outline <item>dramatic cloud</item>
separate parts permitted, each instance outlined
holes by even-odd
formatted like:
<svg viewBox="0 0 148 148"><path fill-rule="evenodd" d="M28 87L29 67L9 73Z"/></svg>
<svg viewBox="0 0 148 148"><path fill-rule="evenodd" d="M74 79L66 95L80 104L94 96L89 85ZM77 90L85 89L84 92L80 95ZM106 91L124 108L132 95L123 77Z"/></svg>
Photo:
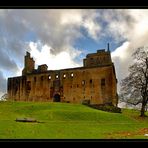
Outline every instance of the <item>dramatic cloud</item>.
<svg viewBox="0 0 148 148"><path fill-rule="evenodd" d="M114 51L112 53L112 57L116 67L116 71L119 82L119 85L121 81L128 73L128 69L129 65L131 65L133 60L132 58L132 54L138 47L147 46L148 46L147 37L148 39L148 10L127 10L129 11L124 10L123 9L122 14L127 14L124 16L129 16L127 17L131 19L127 19L129 20L123 19L119 14L119 18L122 18L122 20L117 22L119 23L117 25L116 23L116 28L111 28L111 32L114 34L115 38L118 38L120 34L124 37L121 37L124 39L123 44ZM116 36L116 30L121 30L121 34L119 31ZM112 20L110 26L112 26L115 24ZM120 87L120 85L119 86L118 84L118 90ZM116 16L118 20L118 15L116 15ZM126 24L128 25L125 25Z"/></svg>
<svg viewBox="0 0 148 148"><path fill-rule="evenodd" d="M38 44L40 43L35 43L31 42L30 44L31 52L30 52L35 61L37 67L37 65L39 65L43 64L43 63L48 65L48 69L52 70L59 69L63 69L69 67L79 67L81 65L82 67L82 65L75 62L75 58L81 54L81 51L75 50L76 49L71 49L59 52L59 54L55 55L51 54L51 47L50 47L46 45L42 46L42 48L40 52L38 49Z"/></svg>
<svg viewBox="0 0 148 148"><path fill-rule="evenodd" d="M0 92L5 92L6 88L6 79L17 75L21 75L21 70L23 69L24 61L24 56L26 51L30 51L35 60L37 65L43 64L47 64L50 69L57 69L80 66L82 65L82 59L80 63L80 59L84 58L85 54L87 53L86 49L76 49L74 45L81 44L85 44L84 48L85 47L89 47L89 42L95 42L94 49L98 49L101 47L95 45L105 45L108 41L116 44L117 49L112 49L111 53L115 66L119 85L121 80L128 74L128 67L132 62L131 56L135 49L139 47L148 45L147 38L148 40L148 10L136 9L135 10L129 9L123 9L125 10L117 9L118 10L102 9L97 10L91 9L49 9L51 10L43 9L39 9L35 10L27 9L9 10L5 9L0 11L0 36L1 34L0 43ZM84 41L81 43L82 39Z"/></svg>
<svg viewBox="0 0 148 148"><path fill-rule="evenodd" d="M128 50L130 49L129 46L130 43L128 42L124 42L123 44L114 51L111 53L112 59L115 65L117 78L118 78L118 92L120 88L120 84L121 80L122 79L126 77L128 73L128 67L131 63L132 62L132 58L131 55L132 51Z"/></svg>
<svg viewBox="0 0 148 148"><path fill-rule="evenodd" d="M6 80L3 75L1 71L0 72L0 98L5 92L6 94L6 88L7 90L6 85L7 85Z"/></svg>
<svg viewBox="0 0 148 148"><path fill-rule="evenodd" d="M24 10L18 9L20 10L0 10L0 32L1 36L0 43L0 67L5 78L12 77L17 75L21 75L21 71L23 68L24 56L26 51L31 51L32 56L35 58L37 64L47 64L49 68L53 69L73 67L82 65L82 64L75 60L83 51L79 49L74 48L75 41L81 38L85 38L85 35L88 35L91 39L96 39L99 31L100 31L100 27L95 23L96 15L95 10L71 10L73 9L66 10L62 9L56 10L53 9L49 10ZM87 32L83 36L83 31ZM3 85L3 83L0 84Z"/></svg>
<svg viewBox="0 0 148 148"><path fill-rule="evenodd" d="M10 56L9 58L9 54L8 56L7 53L0 49L0 57L1 63L0 61L0 66L2 69L9 70L13 72L16 72L14 71L18 70L17 66L13 59L12 60Z"/></svg>

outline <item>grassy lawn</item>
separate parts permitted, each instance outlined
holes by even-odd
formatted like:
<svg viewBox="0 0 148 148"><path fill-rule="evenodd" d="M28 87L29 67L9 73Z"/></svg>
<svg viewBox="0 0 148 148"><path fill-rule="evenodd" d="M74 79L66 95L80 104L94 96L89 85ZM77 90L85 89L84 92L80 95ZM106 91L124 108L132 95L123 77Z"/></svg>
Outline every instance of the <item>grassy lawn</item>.
<svg viewBox="0 0 148 148"><path fill-rule="evenodd" d="M143 136L148 133L148 118L142 119L139 116L139 112L135 110L122 109L122 113L111 113L98 110L90 108L86 106L78 104L61 103L33 102L0 102L0 139L138 139L148 139L148 136ZM18 118L23 118L25 117L33 118L45 123L36 123L16 122L15 119Z"/></svg>

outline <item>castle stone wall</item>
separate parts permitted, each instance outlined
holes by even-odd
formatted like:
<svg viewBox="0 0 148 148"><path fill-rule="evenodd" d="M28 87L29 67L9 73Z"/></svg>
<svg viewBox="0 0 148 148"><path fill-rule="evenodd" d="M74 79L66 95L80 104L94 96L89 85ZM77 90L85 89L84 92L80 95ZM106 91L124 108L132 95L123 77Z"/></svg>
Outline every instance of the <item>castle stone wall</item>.
<svg viewBox="0 0 148 148"><path fill-rule="evenodd" d="M59 102L82 103L84 99L85 100L90 100L90 104L102 104L111 103L116 106L118 102L117 91L117 82L114 65L111 60L110 52L103 50L99 51L98 49L97 53L88 54L84 60L84 66L75 68L56 70L55 71L51 70L47 70L47 65L40 65L36 71L34 68L34 62L33 58L30 58L30 54L25 55L25 66L22 73L23 75L19 77L8 78L8 96L10 100L19 101L46 101L50 102L54 101Z"/></svg>

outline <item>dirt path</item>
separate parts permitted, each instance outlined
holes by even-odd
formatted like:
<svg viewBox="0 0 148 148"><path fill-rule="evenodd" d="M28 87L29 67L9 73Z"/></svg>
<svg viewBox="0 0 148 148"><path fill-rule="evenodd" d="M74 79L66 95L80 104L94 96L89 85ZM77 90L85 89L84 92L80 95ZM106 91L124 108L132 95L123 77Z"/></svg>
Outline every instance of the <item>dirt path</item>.
<svg viewBox="0 0 148 148"><path fill-rule="evenodd" d="M148 128L142 128L137 131L131 132L127 131L121 132L109 133L107 137L107 139L113 139L128 138L133 138L138 135L144 136L146 138L147 137L148 139L148 136L145 135L148 135Z"/></svg>

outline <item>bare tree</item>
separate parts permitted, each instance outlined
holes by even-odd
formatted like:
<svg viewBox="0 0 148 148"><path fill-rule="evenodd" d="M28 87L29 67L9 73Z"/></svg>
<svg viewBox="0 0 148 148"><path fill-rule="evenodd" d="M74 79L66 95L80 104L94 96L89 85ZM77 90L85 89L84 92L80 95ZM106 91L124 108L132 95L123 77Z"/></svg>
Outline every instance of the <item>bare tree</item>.
<svg viewBox="0 0 148 148"><path fill-rule="evenodd" d="M145 114L146 108L147 110L148 96L148 48L141 47L136 50L137 51L133 53L134 63L129 68L129 74L126 78L121 81L121 85L120 96L121 100L125 102L130 104L137 105L141 103L141 112L140 116L142 117L146 116Z"/></svg>

